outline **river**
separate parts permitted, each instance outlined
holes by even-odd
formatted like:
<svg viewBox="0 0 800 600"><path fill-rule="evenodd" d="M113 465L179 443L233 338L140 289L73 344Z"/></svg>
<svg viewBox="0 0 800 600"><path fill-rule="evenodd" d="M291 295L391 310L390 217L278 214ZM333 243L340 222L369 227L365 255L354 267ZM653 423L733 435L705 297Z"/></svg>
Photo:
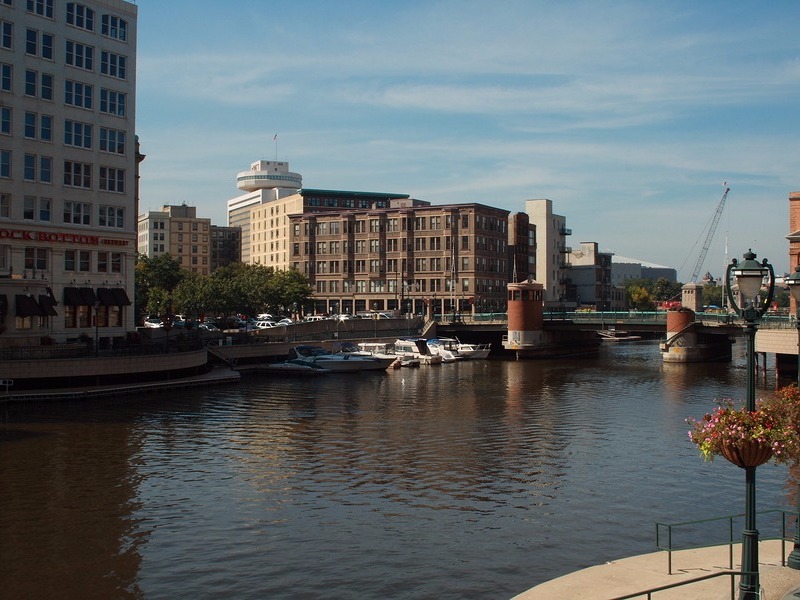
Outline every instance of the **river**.
<svg viewBox="0 0 800 600"><path fill-rule="evenodd" d="M597 358L550 361L476 361L371 374L282 379L250 374L236 385L86 403L0 407L0 596L5 598L290 599L506 599L540 582L580 568L655 549L654 524L741 513L744 507L744 472L721 459L706 464L688 440L686 416L701 416L718 398L744 399L745 376L740 355L731 364L663 365L654 342L605 345ZM794 507L796 481L786 467L767 466L758 468L758 508Z"/></svg>

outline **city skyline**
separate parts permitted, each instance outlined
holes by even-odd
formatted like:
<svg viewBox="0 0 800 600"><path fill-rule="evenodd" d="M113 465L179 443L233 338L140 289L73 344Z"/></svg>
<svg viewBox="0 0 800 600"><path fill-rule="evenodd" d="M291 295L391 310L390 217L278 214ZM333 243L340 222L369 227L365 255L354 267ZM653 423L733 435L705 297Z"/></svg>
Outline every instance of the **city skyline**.
<svg viewBox="0 0 800 600"><path fill-rule="evenodd" d="M226 201L238 195L235 176L259 159L288 161L305 187L401 193L437 204L475 202L522 212L526 198L550 198L573 232L570 244L597 240L602 250L676 268L682 281L690 276L726 182L732 189L703 269L720 277L727 258L739 257L749 248L770 259L779 274L788 270L788 195L800 188L796 158L800 141L794 101L800 90L800 65L792 31L800 6L787 1L761 5L687 2L543 3L410 2L401 4L238 1L222 12L218 3L139 0L137 130L146 159L141 167L141 212L186 201L216 224L225 224Z"/></svg>

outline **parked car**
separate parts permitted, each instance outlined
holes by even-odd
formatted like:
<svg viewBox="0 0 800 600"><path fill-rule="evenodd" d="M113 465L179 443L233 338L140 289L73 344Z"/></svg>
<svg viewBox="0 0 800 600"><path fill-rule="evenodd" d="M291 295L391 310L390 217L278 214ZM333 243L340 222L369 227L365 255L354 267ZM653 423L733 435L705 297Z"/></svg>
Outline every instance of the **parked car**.
<svg viewBox="0 0 800 600"><path fill-rule="evenodd" d="M205 322L198 325L198 330L201 332L214 333L218 333L221 331L214 323Z"/></svg>
<svg viewBox="0 0 800 600"><path fill-rule="evenodd" d="M295 322L291 319L287 318L283 318L276 322L276 325L280 326L284 326L293 325L294 323Z"/></svg>
<svg viewBox="0 0 800 600"><path fill-rule="evenodd" d="M143 326L146 328L162 328L163 324L161 318L157 317L147 317L144 321Z"/></svg>
<svg viewBox="0 0 800 600"><path fill-rule="evenodd" d="M263 320L258 320L253 323L252 329L265 329L272 328L277 326L275 322L271 321Z"/></svg>

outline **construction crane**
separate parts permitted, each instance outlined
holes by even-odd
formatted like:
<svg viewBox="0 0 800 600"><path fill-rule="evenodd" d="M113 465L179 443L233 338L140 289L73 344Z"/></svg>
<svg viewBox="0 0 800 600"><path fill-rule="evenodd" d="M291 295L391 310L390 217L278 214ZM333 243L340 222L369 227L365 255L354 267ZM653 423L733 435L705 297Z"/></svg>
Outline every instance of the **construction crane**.
<svg viewBox="0 0 800 600"><path fill-rule="evenodd" d="M699 275L702 268L718 224L723 211L727 196L730 190L726 182L722 182L725 189L717 207L696 264L695 265L690 281L696 283Z"/></svg>

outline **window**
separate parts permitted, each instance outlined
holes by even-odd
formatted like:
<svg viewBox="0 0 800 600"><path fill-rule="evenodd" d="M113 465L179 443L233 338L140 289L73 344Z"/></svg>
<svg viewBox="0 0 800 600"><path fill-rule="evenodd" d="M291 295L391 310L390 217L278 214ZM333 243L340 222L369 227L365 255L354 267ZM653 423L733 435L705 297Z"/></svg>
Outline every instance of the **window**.
<svg viewBox="0 0 800 600"><path fill-rule="evenodd" d="M125 170L111 167L104 167L100 166L100 189L105 191L125 193Z"/></svg>
<svg viewBox="0 0 800 600"><path fill-rule="evenodd" d="M126 135L124 131L100 127L100 150L106 152L121 154L125 154L125 145Z"/></svg>
<svg viewBox="0 0 800 600"><path fill-rule="evenodd" d="M101 31L102 35L110 37L122 41L126 41L127 37L127 22L121 18L111 15L105 14L102 16Z"/></svg>
<svg viewBox="0 0 800 600"><path fill-rule="evenodd" d="M126 77L126 58L125 56L106 51L101 51L101 73L113 77L124 80Z"/></svg>
<svg viewBox="0 0 800 600"><path fill-rule="evenodd" d="M92 145L92 125L84 123L69 120L65 120L64 129L64 141L65 145L91 149Z"/></svg>
<svg viewBox="0 0 800 600"><path fill-rule="evenodd" d="M40 96L42 99L52 101L53 99L53 74L41 73L41 81Z"/></svg>
<svg viewBox="0 0 800 600"><path fill-rule="evenodd" d="M36 155L26 153L24 156L24 162L23 179L26 181L36 181L36 165L37 159Z"/></svg>
<svg viewBox="0 0 800 600"><path fill-rule="evenodd" d="M0 218L10 218L11 195L6 193L0 193Z"/></svg>
<svg viewBox="0 0 800 600"><path fill-rule="evenodd" d="M125 98L127 96L123 93L101 88L100 99L100 112L118 116L125 116Z"/></svg>
<svg viewBox="0 0 800 600"><path fill-rule="evenodd" d="M38 79L38 72L31 70L26 70L25 75L25 95L34 97L37 95Z"/></svg>
<svg viewBox="0 0 800 600"><path fill-rule="evenodd" d="M0 24L0 47L6 49L13 50L13 23L5 21L1 21Z"/></svg>
<svg viewBox="0 0 800 600"><path fill-rule="evenodd" d="M111 273L122 273L122 268L123 254L121 253L111 253Z"/></svg>
<svg viewBox="0 0 800 600"><path fill-rule="evenodd" d="M66 40L66 54L65 61L67 65L91 71L93 68L93 55L94 47L69 40Z"/></svg>
<svg viewBox="0 0 800 600"><path fill-rule="evenodd" d="M67 23L76 27L88 30L89 31L94 31L94 10L91 9L81 4L73 2L67 2Z"/></svg>
<svg viewBox="0 0 800 600"><path fill-rule="evenodd" d="M37 116L35 113L27 112L25 113L24 128L24 137L31 139L36 139L36 128Z"/></svg>
<svg viewBox="0 0 800 600"><path fill-rule="evenodd" d="M91 171L92 169L90 164L64 160L64 185L75 187L87 188L91 188Z"/></svg>
<svg viewBox="0 0 800 600"><path fill-rule="evenodd" d="M11 92L13 91L12 83L13 79L12 77L13 73L12 67L10 64L0 63L0 91Z"/></svg>
<svg viewBox="0 0 800 600"><path fill-rule="evenodd" d="M12 122L12 109L8 107L0 107L0 134L10 135L12 132L11 124Z"/></svg>
<svg viewBox="0 0 800 600"><path fill-rule="evenodd" d="M39 220L45 222L49 222L50 220L51 209L52 201L50 198L39 198Z"/></svg>
<svg viewBox="0 0 800 600"><path fill-rule="evenodd" d="M108 264L109 252L97 252L97 272L104 273L108 272Z"/></svg>
<svg viewBox="0 0 800 600"><path fill-rule="evenodd" d="M23 203L23 219L28 220L34 220L35 210L36 198L31 196L25 196Z"/></svg>
<svg viewBox="0 0 800 600"><path fill-rule="evenodd" d="M27 11L49 18L53 18L53 0L27 0Z"/></svg>
<svg viewBox="0 0 800 600"><path fill-rule="evenodd" d="M91 204L80 202L64 201L64 223L90 225L90 214Z"/></svg>
<svg viewBox="0 0 800 600"><path fill-rule="evenodd" d="M39 160L39 181L43 183L52 183L52 174L53 158L51 157L41 156Z"/></svg>
<svg viewBox="0 0 800 600"><path fill-rule="evenodd" d="M124 228L124 208L104 205L99 206L99 214L98 225L104 227L109 227Z"/></svg>
<svg viewBox="0 0 800 600"><path fill-rule="evenodd" d="M87 109L92 109L93 86L79 82L69 80L65 80L65 104Z"/></svg>
<svg viewBox="0 0 800 600"><path fill-rule="evenodd" d="M47 270L47 250L44 248L25 248L24 255L24 268L28 269Z"/></svg>
<svg viewBox="0 0 800 600"><path fill-rule="evenodd" d="M6 178L10 178L11 170L11 151L7 150L0 150L0 177Z"/></svg>

